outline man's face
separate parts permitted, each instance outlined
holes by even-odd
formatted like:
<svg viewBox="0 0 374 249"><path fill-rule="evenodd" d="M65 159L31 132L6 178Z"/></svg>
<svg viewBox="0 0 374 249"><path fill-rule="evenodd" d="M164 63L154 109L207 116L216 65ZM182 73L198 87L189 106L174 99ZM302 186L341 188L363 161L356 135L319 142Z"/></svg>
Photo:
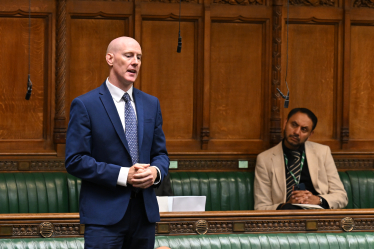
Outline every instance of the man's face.
<svg viewBox="0 0 374 249"><path fill-rule="evenodd" d="M121 85L125 87L130 86L134 83L138 75L140 69L142 53L140 45L136 41L132 39L124 39L118 43L116 48L113 52L108 54L109 58L108 62L109 65L112 65L112 69L115 77Z"/></svg>
<svg viewBox="0 0 374 249"><path fill-rule="evenodd" d="M297 113L290 117L290 119L285 122L284 127L284 136L285 140L284 140L286 147L287 147L294 150L299 148L314 132L312 129L313 123L311 119L305 114L300 112L297 112Z"/></svg>

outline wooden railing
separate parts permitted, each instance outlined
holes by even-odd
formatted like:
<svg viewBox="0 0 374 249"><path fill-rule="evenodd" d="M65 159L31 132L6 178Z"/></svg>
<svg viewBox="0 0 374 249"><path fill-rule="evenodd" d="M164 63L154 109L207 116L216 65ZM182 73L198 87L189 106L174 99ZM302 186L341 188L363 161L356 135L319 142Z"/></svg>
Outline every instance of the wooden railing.
<svg viewBox="0 0 374 249"><path fill-rule="evenodd" d="M179 235L214 234L249 233L280 233L331 232L335 233L346 232L361 232L363 231L374 232L374 209L343 209L339 210L304 210L282 211L221 211L199 212L169 212L161 213L161 221L156 224L155 231L156 235ZM79 223L79 213L45 213L43 214L0 214L0 238L55 237L76 237L83 236L84 232L84 226Z"/></svg>

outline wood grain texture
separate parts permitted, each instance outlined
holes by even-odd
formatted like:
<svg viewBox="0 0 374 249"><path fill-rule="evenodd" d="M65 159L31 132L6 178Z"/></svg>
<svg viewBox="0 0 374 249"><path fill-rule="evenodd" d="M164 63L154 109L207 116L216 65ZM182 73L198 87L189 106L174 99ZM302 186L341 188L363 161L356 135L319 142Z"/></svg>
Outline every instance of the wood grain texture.
<svg viewBox="0 0 374 249"><path fill-rule="evenodd" d="M263 24L239 23L212 23L211 42L211 84L210 91L211 95L210 110L210 135L211 139L260 139L262 131L263 99L262 59L263 53Z"/></svg>
<svg viewBox="0 0 374 249"><path fill-rule="evenodd" d="M373 76L374 58L372 55L374 50L374 26L352 26L351 31L351 74L350 97L351 100L350 105L350 121L349 125L350 129L350 139L374 140L374 136L371 125L374 121L373 111L374 105L374 99L372 94L374 90L374 74Z"/></svg>
<svg viewBox="0 0 374 249"><path fill-rule="evenodd" d="M2 34L0 41L0 73L1 77L0 98L0 140L21 140L37 139L42 140L45 134L46 128L45 124L47 100L46 95L46 71L46 53L45 49L46 43L45 37L46 23L43 18L32 18L31 29L31 80L33 84L32 93L31 97L29 101L25 100L25 95L27 91L28 67L28 55L29 51L28 42L28 19L12 17L0 17L0 34Z"/></svg>
<svg viewBox="0 0 374 249"><path fill-rule="evenodd" d="M143 53L141 75L141 90L159 98L163 117L165 121L163 127L167 140L182 139L191 139L196 137L196 125L194 116L196 103L195 96L196 76L196 46L195 41L196 35L195 22L181 22L182 49L181 53L177 53L178 31L178 22L174 21L144 20L142 24L142 49Z"/></svg>
<svg viewBox="0 0 374 249"><path fill-rule="evenodd" d="M182 0L181 22L182 42L182 54L176 53L178 34L179 4L174 0L72 0L57 1L43 0L33 0L31 4L32 23L31 78L34 85L30 101L25 101L27 74L27 49L28 1L2 0L0 6L0 75L0 156L14 160L21 156L40 156L63 155L64 134L69 120L69 110L72 99L101 85L108 75L108 67L105 61L105 52L108 44L113 38L124 35L135 37L141 43L144 55L142 68L135 86L160 99L168 150L173 158L203 159L222 158L229 160L252 158L281 139L283 122L291 108L301 106L310 108L317 114L319 121L315 134L311 140L329 145L334 153L353 157L374 156L374 135L369 127L372 122L372 111L374 104L371 95L373 77L371 72L374 62L371 55L374 50L373 5L370 1L336 0L291 0L290 12L288 81L291 92L289 109L283 109L283 100L276 97L277 86L285 93L286 47L286 31L285 20L287 12L285 1L246 0ZM67 17L65 24L60 23L60 13ZM61 3L66 3L65 12L59 11ZM65 41L63 52L60 57L61 46Z"/></svg>
<svg viewBox="0 0 374 249"><path fill-rule="evenodd" d="M101 85L106 79L109 73L109 68L105 59L107 47L111 40L120 36L127 35L128 31L127 20L121 20L89 19L71 19L71 26L70 53L70 79L67 106L67 113L69 113L69 108L71 103L74 98L87 92Z"/></svg>
<svg viewBox="0 0 374 249"><path fill-rule="evenodd" d="M283 120L286 120L289 111L296 107L305 107L313 111L319 119L314 135L310 139L314 141L332 139L336 137L335 131L336 131L336 75L335 67L336 61L337 44L335 39L336 35L336 26L327 24L295 24L289 25L289 46L288 69L287 81L289 85L290 93L290 103L288 109L283 109ZM284 92L287 92L284 79L283 77L282 82ZM286 57L282 57L283 61L283 68L286 68ZM286 40L286 34L284 34L284 40ZM284 47L287 44L283 43Z"/></svg>

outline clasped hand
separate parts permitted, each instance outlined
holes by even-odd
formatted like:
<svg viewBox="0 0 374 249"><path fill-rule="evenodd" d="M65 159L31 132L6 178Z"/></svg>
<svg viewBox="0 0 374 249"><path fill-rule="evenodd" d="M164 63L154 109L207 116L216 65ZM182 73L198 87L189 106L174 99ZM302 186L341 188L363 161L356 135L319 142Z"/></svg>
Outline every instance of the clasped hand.
<svg viewBox="0 0 374 249"><path fill-rule="evenodd" d="M310 191L306 190L293 190L290 198L288 201L288 203L297 204L313 204L318 205L320 201L318 196L313 195Z"/></svg>
<svg viewBox="0 0 374 249"><path fill-rule="evenodd" d="M157 176L157 171L154 167L150 167L150 164L140 164L138 163L130 167L128 174L127 182L133 186L134 187L140 188L144 189L149 187L152 186Z"/></svg>

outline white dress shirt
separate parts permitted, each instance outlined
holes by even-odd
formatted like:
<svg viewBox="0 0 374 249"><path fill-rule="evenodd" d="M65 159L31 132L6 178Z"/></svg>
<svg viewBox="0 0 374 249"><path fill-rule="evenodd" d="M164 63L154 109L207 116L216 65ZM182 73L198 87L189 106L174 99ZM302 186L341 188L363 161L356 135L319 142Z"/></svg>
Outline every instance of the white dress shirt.
<svg viewBox="0 0 374 249"><path fill-rule="evenodd" d="M106 84L110 93L112 97L121 121L123 128L125 132L125 102L122 97L125 93L123 90L115 86L109 82L108 78L107 77ZM117 183L117 185L126 186L127 186L127 180L129 169L128 167L121 167L118 178ZM134 99L133 98L133 86L126 92L130 95L131 104L134 110L136 116L137 118L137 116ZM161 180L161 176L160 171L157 166L152 166L150 167L155 167L158 172L158 174L160 177L159 181L155 182L154 185L158 184ZM138 162L141 163L143 162Z"/></svg>

